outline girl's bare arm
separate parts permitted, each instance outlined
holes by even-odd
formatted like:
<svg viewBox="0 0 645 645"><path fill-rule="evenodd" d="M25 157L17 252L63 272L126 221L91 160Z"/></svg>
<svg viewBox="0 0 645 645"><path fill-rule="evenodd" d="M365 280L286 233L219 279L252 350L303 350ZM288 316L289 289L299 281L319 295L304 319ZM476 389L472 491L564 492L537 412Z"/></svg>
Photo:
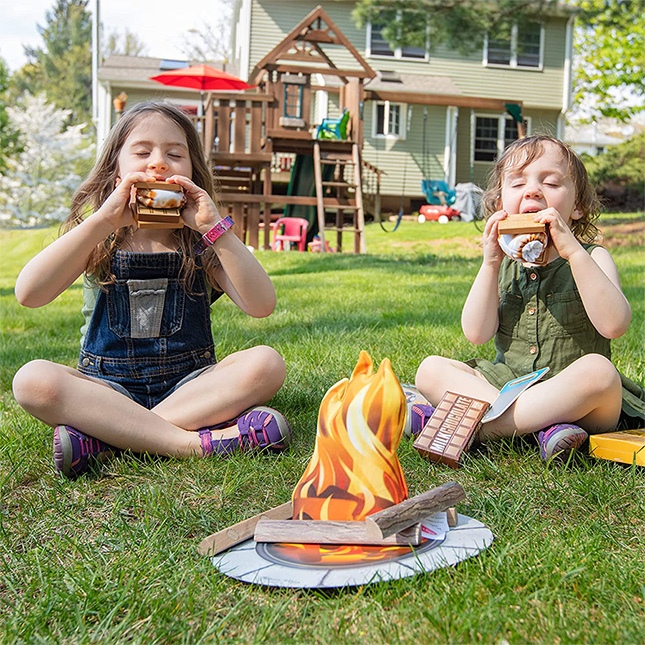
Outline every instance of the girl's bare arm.
<svg viewBox="0 0 645 645"><path fill-rule="evenodd" d="M60 237L30 260L21 271L15 284L15 293L18 300L22 305L34 308L48 304L69 287L85 270L89 256L97 245L104 241L109 235L119 228L133 223L133 217L128 205L131 187L134 182L147 180L145 173L131 173L123 179L100 208L80 224Z"/></svg>
<svg viewBox="0 0 645 645"><path fill-rule="evenodd" d="M601 247L596 247L590 255L583 249L569 256L568 260L586 312L595 328L606 338L617 338L623 335L628 329L631 319L631 308L627 299L622 291L617 268L613 259L608 251Z"/></svg>
<svg viewBox="0 0 645 645"><path fill-rule="evenodd" d="M241 310L254 317L265 317L273 312L276 302L276 294L272 283L262 266L233 232L229 231L215 241L212 247L222 265L216 271L216 278L219 286ZM185 177L175 175L168 180L181 185L184 189L188 202L182 211L182 217L187 225L203 234L212 228L222 218L208 193Z"/></svg>
<svg viewBox="0 0 645 645"><path fill-rule="evenodd" d="M625 333L631 320L631 308L621 289L617 268L609 252L601 247L596 247L590 255L575 237L569 227L563 220L557 210L549 208L537 214L534 219L548 224L551 238L560 256L568 261L586 312L597 331L607 338L616 338Z"/></svg>
<svg viewBox="0 0 645 645"><path fill-rule="evenodd" d="M462 328L467 339L472 343L479 344L485 343L493 337L497 330L499 322L498 314L499 296L498 279L500 266L504 255L497 241L498 233L497 229L499 221L507 216L506 211L498 211L487 220L483 235L484 257L481 267L471 288L463 309L461 318Z"/></svg>

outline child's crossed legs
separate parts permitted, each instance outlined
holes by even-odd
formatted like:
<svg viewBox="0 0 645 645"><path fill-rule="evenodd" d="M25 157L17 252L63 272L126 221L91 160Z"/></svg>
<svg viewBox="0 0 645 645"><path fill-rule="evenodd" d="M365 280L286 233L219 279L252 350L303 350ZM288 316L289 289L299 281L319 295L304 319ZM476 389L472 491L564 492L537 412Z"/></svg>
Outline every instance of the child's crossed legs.
<svg viewBox="0 0 645 645"><path fill-rule="evenodd" d="M591 433L607 432L615 428L621 412L622 394L620 376L611 362L603 356L596 354L588 354L578 359L552 378L538 383L527 389L501 417L483 425L477 437L482 441L536 432L554 424L565 423L574 423ZM416 384L419 390L434 406L447 390L492 402L500 392L484 378L478 371L463 363L438 356L430 356L424 360L417 371Z"/></svg>
<svg viewBox="0 0 645 645"><path fill-rule="evenodd" d="M27 412L53 427L62 424L68 425L117 448L175 457L184 457L202 454L201 440L196 430L233 419L250 407L264 403L277 393L285 379L285 367L282 357L270 347L259 346L232 354L180 387L150 411L98 379L84 375L72 368L43 360L32 361L21 368L14 377L13 388L15 399ZM224 439L239 434L234 423L230 428L212 431L212 436Z"/></svg>

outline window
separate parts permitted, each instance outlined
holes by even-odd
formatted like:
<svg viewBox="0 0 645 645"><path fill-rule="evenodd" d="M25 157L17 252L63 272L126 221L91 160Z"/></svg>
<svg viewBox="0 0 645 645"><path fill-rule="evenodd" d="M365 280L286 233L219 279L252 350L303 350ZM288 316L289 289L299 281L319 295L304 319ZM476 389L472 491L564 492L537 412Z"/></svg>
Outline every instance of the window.
<svg viewBox="0 0 645 645"><path fill-rule="evenodd" d="M284 88L284 117L302 118L302 85L293 84L289 83L285 83Z"/></svg>
<svg viewBox="0 0 645 645"><path fill-rule="evenodd" d="M368 26L368 33L367 56L385 56L399 58L408 58L425 60L427 56L428 45L427 41L423 46L417 46L409 45L392 50L389 44L383 36L382 31L385 25L371 22Z"/></svg>
<svg viewBox="0 0 645 645"><path fill-rule="evenodd" d="M542 59L543 27L538 23L527 23L520 25L515 25L506 33L499 31L493 36L487 36L484 54L484 65L498 65L516 68L529 68L540 69L542 65Z"/></svg>
<svg viewBox="0 0 645 645"><path fill-rule="evenodd" d="M375 103L373 136L378 137L392 137L403 138L404 128L403 123L405 112L403 104L389 102L389 101Z"/></svg>
<svg viewBox="0 0 645 645"><path fill-rule="evenodd" d="M518 138L518 134L516 121L512 118L508 116L477 116L475 123L474 150L474 161L485 162L495 162L500 152ZM524 124L528 133L528 121L525 119Z"/></svg>
<svg viewBox="0 0 645 645"><path fill-rule="evenodd" d="M371 26L370 33L369 54L373 56L389 56L393 57L395 53L390 47L387 41L383 38L382 33L383 26L372 24Z"/></svg>

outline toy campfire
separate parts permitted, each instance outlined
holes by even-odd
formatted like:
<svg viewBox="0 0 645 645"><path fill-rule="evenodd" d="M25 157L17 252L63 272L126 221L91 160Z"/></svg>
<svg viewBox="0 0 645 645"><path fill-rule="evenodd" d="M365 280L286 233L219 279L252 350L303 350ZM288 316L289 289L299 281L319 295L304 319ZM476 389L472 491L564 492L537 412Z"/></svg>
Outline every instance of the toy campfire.
<svg viewBox="0 0 645 645"><path fill-rule="evenodd" d="M364 563L386 562L389 577L401 577L415 573L415 563L399 567L405 573L393 574L391 558L407 556L419 563L419 554L432 531L424 523L427 518L440 516L447 532L461 522L461 537L466 526L484 530L475 552L452 558L455 562L478 552L492 541L492 534L481 524L454 512L454 505L466 498L459 483L451 482L410 498L396 451L402 435L406 414L406 398L387 358L374 375L371 357L362 351L350 380L344 379L329 389L321 404L314 453L289 502L243 521L206 538L199 546L200 554L211 556L227 552L212 561L225 573L246 581L279 586L337 586L369 582L375 576L383 580L381 573L371 571L358 578L331 583L329 571L322 577L321 568L352 564L360 568ZM314 579L305 582L290 569L317 569ZM452 552L440 565L427 566L425 570L451 563ZM264 576L257 577L258 570L264 570ZM262 566L253 559L266 563Z"/></svg>

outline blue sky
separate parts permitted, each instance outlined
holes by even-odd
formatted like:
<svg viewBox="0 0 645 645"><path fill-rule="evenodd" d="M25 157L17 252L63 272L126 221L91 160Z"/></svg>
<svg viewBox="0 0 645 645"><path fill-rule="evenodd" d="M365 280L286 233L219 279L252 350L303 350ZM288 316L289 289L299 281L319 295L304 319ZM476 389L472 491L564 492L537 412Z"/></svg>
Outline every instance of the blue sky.
<svg viewBox="0 0 645 645"><path fill-rule="evenodd" d="M153 0L101 0L100 5L100 18L107 32L128 30L136 34L147 47L146 54L150 56L182 59L181 47L187 31L192 28L200 29L206 23L214 21L221 8L220 0ZM9 2L3 2L2 17L0 21L0 54L13 72L26 62L23 52L23 45L38 46L43 43L36 25L46 25L46 14L55 4L55 0L16 0ZM88 8L92 8L95 1L89 0Z"/></svg>

